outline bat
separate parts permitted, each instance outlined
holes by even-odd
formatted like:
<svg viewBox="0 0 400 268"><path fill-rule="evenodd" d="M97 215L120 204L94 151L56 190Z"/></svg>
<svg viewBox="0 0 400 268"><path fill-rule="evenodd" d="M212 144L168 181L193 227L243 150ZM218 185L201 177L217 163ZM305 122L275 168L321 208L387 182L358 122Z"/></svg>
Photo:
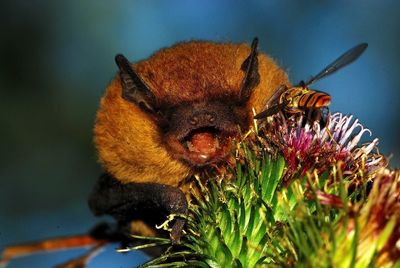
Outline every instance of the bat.
<svg viewBox="0 0 400 268"><path fill-rule="evenodd" d="M116 220L118 232L100 228L86 236L80 238L73 243L68 238L51 240L55 246L48 247L39 242L30 247L10 247L3 252L3 259L8 260L16 256L42 250L57 249L63 247L63 241L69 241L72 248L78 246L80 239L84 246L92 245L95 250L107 241L123 240L120 230L147 235L154 235L154 223L161 223L167 214L187 214L191 176L215 165L223 165L227 163L233 143L240 137L239 133L247 131L253 123L254 111L260 112L279 86L288 82L286 73L267 55L258 51L258 40L256 37L250 46L246 44L220 43L201 41L184 42L162 49L149 58L132 64L125 56L118 54L115 59L118 68L118 72L107 88L101 100L94 127L94 139L100 162L105 171L96 183L89 199L89 206L95 215L112 215ZM178 244L186 221L178 217L172 224L170 235L173 243ZM93 254L93 250L76 261L70 262L64 267L74 267L83 266Z"/></svg>

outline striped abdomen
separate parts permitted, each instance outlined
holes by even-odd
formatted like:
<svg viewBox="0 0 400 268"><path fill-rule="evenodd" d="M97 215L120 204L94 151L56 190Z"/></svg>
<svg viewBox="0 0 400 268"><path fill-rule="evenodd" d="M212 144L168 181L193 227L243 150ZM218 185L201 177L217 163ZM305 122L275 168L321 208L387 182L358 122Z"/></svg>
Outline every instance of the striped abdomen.
<svg viewBox="0 0 400 268"><path fill-rule="evenodd" d="M301 109L318 108L327 107L330 103L331 98L330 95L320 91L308 90L308 92L304 94L301 95L298 100L297 106Z"/></svg>

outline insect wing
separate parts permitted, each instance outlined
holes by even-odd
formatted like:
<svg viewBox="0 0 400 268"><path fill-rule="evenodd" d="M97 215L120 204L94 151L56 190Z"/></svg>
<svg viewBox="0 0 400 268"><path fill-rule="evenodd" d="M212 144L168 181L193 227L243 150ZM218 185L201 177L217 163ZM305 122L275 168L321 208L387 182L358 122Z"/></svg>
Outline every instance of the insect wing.
<svg viewBox="0 0 400 268"><path fill-rule="evenodd" d="M282 105L279 105L279 99L281 95L282 94L289 89L287 87L286 85L281 85L275 92L268 101L263 110L263 111L259 113L253 118L258 119L259 119L267 117L272 115L276 113L281 109Z"/></svg>
<svg viewBox="0 0 400 268"><path fill-rule="evenodd" d="M273 106L269 108L268 108L260 113L254 116L254 119L260 119L268 117L277 113L282 109L283 105L278 104Z"/></svg>
<svg viewBox="0 0 400 268"><path fill-rule="evenodd" d="M279 103L279 99L282 94L289 89L287 87L286 85L281 85L270 98L267 102L267 103L264 108L264 110L266 110L271 107L278 104Z"/></svg>
<svg viewBox="0 0 400 268"><path fill-rule="evenodd" d="M322 78L334 73L335 72L356 60L366 49L368 45L367 43L362 43L352 48L339 57L320 72L305 83L303 85L308 86L313 83Z"/></svg>

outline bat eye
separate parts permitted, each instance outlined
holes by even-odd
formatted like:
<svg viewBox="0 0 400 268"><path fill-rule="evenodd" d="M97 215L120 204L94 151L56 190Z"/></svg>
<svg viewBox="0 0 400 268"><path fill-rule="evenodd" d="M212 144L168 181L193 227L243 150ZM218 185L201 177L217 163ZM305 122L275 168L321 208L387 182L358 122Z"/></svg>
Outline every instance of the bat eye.
<svg viewBox="0 0 400 268"><path fill-rule="evenodd" d="M194 126L198 124L199 120L197 116L194 116L190 118L189 123Z"/></svg>

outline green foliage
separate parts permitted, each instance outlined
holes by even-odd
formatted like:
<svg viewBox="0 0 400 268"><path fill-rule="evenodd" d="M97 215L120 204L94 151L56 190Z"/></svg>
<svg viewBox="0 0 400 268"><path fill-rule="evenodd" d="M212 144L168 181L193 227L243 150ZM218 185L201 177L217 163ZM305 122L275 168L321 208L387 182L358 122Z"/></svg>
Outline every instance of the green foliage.
<svg viewBox="0 0 400 268"><path fill-rule="evenodd" d="M142 267L301 267L370 267L392 266L399 263L382 253L388 246L388 241L393 239L394 230L398 225L399 215L386 215L388 219L380 228L372 229L376 204L382 190L382 184L375 182L370 195L367 189L367 178L361 166L357 173L348 173L345 177L340 171L341 162L326 168L322 173L315 169L309 169L304 176L301 172L290 170L285 160L277 150L265 150L265 141L261 137L253 138L241 143L236 153L236 164L223 175L213 176L205 181L197 177L197 188L193 191L193 195L184 235L179 246L172 246L161 256L143 265ZM149 240L142 245L133 249L170 243L168 239L158 238ZM388 176L391 192L398 195L397 186L393 186L398 178L398 173Z"/></svg>

